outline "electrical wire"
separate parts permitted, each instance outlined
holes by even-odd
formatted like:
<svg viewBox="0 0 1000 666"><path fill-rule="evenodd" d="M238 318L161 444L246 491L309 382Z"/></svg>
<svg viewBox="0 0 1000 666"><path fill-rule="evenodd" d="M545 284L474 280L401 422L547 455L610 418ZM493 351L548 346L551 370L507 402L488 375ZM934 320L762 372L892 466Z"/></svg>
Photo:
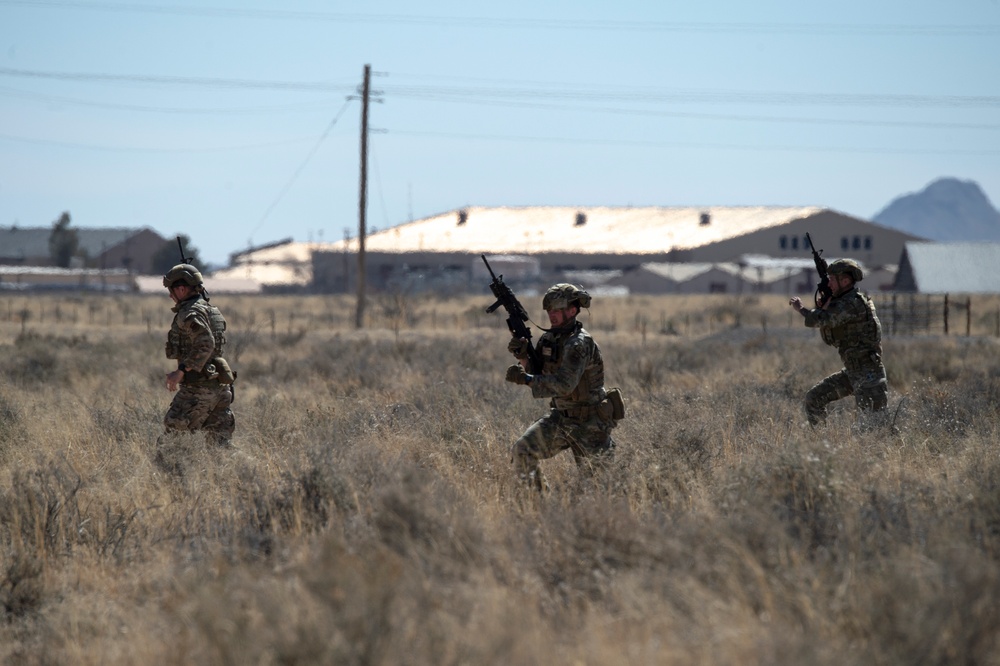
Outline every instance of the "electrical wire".
<svg viewBox="0 0 1000 666"><path fill-rule="evenodd" d="M352 98L348 98L323 132L305 158L300 164L272 202L265 211L260 220L250 233L250 237L259 230L275 208L285 196L311 159L312 159L335 125L353 100Z"/></svg>
<svg viewBox="0 0 1000 666"><path fill-rule="evenodd" d="M219 114L234 115L267 114L314 111L320 108L329 108L331 100L327 99L304 103L255 107L185 108L96 102L88 100L44 94L4 87L0 87L0 97L9 97L27 99L53 105L67 105L137 112L189 115L215 115Z"/></svg>
<svg viewBox="0 0 1000 666"><path fill-rule="evenodd" d="M804 124L939 129L1000 130L1000 124L992 123L973 123L895 120L877 120L842 118L794 116L769 116L738 114L719 114L688 112L662 111L645 109L599 106L589 107L541 103L493 100L449 100L449 103L479 106L536 109L559 111L580 111L605 114L688 119L789 124ZM441 101L429 99L420 101Z"/></svg>
<svg viewBox="0 0 1000 666"><path fill-rule="evenodd" d="M123 74L43 71L0 67L0 76L69 81L90 81L110 83L130 83L177 86L206 87L224 89L250 89L296 91L349 92L355 90L356 84L321 82L260 81L226 78L168 76L156 75L131 75Z"/></svg>
<svg viewBox="0 0 1000 666"><path fill-rule="evenodd" d="M1000 154L1000 148L967 150L959 149L893 149L889 148L801 146L720 144L688 142L673 142L620 139L594 139L565 137L500 135L401 130L392 130L392 135L456 139L464 141L478 140L532 143L562 143L574 145L599 145L641 147L652 148L661 147L736 150L761 152L768 151L820 153L943 155L977 155L990 156Z"/></svg>
<svg viewBox="0 0 1000 666"><path fill-rule="evenodd" d="M783 91L699 90L663 90L639 88L569 87L554 90L551 84L538 84L521 86L492 86L392 85L381 86L386 96L443 101L463 101L478 99L490 102L498 100L554 100L587 103L598 101L631 102L635 103L780 105L861 106L928 108L954 107L975 108L1000 108L1000 96L984 95L945 95L846 93L807 93ZM193 77L45 71L0 67L0 76L71 81L85 81L203 87L226 89L250 89L296 91L353 92L357 84L318 82L262 81L213 77Z"/></svg>
<svg viewBox="0 0 1000 666"><path fill-rule="evenodd" d="M441 101L450 101L474 99L493 100L511 100L534 99L573 101L579 102L609 101L645 103L696 104L804 105L839 106L930 107L978 107L993 108L1000 107L1000 96L980 95L944 95L841 93L805 93L782 91L696 90L663 90L587 88L556 90L545 87L503 87L411 86L390 84L382 87L387 96L431 99Z"/></svg>
<svg viewBox="0 0 1000 666"><path fill-rule="evenodd" d="M313 22L320 21L350 24L380 24L425 26L446 28L467 27L512 30L558 30L608 32L759 34L776 35L815 35L861 37L931 37L936 36L959 37L990 36L1000 34L1000 24L845 24L752 22L692 22L525 18L388 14L356 14L310 11L128 4L101 2L86 3L63 0L0 0L0 5L31 7L46 9L59 9L216 18L240 18Z"/></svg>
<svg viewBox="0 0 1000 666"><path fill-rule="evenodd" d="M30 137L22 137L0 133L0 140L5 140L29 144L44 145L116 153L132 153L195 154L253 150L265 148L297 144L311 140L311 137L259 143L201 148L175 148L112 146L100 145L77 142L42 139Z"/></svg>

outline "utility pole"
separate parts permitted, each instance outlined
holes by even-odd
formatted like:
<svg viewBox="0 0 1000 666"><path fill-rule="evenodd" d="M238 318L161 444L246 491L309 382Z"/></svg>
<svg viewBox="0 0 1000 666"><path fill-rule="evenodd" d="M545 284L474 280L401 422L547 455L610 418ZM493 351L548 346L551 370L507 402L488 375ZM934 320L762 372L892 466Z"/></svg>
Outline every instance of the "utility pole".
<svg viewBox="0 0 1000 666"><path fill-rule="evenodd" d="M362 105L360 151L360 181L359 204L358 265L358 288L355 321L355 327L359 329L364 327L365 293L365 280L366 276L365 261L367 178L368 113L369 109L370 79L370 64L365 64L364 69L364 75L362 93Z"/></svg>

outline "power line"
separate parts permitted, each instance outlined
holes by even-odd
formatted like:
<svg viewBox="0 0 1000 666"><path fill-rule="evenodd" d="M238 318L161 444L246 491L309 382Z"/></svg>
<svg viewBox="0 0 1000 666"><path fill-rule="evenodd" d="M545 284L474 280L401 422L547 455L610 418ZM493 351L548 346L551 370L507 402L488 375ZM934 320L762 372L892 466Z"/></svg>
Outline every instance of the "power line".
<svg viewBox="0 0 1000 666"><path fill-rule="evenodd" d="M324 82L257 81L227 78L193 77L150 75L132 75L101 73L63 72L51 72L0 67L0 76L69 81L89 81L113 83L131 83L176 86L206 87L228 89L255 89L293 91L347 92L353 91L354 85Z"/></svg>
<svg viewBox="0 0 1000 666"><path fill-rule="evenodd" d="M738 114L719 114L592 106L587 107L539 102L469 99L448 99L449 102L473 105L504 106L510 108L526 108L559 111L584 111L594 113L687 119L788 124L788 123L830 125L937 129L1000 130L1000 124L978 123L856 119L795 116L769 116ZM310 103L253 107L189 108L123 104L91 101L0 87L0 96L18 97L50 104L68 105L160 114L189 115L243 115L309 112L329 106L330 100L320 100ZM414 98L426 101L445 101L422 96Z"/></svg>
<svg viewBox="0 0 1000 666"><path fill-rule="evenodd" d="M1000 108L1000 96L984 95L940 95L873 93L807 93L783 91L703 90L669 90L642 88L578 87L563 85L557 88L550 84L528 84L521 86L390 85L382 86L385 92L399 97L445 101L542 99L580 102L611 101L639 103L704 104L871 106L924 108L958 107L963 108ZM193 77L99 73L38 71L0 67L0 76L71 81L90 81L116 83L138 83L159 85L304 91L353 92L354 84L318 82L264 81L215 77Z"/></svg>
<svg viewBox="0 0 1000 666"><path fill-rule="evenodd" d="M1000 33L1000 25L992 24L969 25L957 24L848 24L751 22L689 22L523 18L390 14L357 14L287 10L249 9L185 6L145 5L98 2L87 3L58 0L0 0L1 5L125 13L222 18L238 18L316 22L320 21L351 24L380 24L426 26L443 28L470 27L489 29L522 30L527 29L608 32L714 33L737 34L816 35L862 37L992 36Z"/></svg>
<svg viewBox="0 0 1000 666"><path fill-rule="evenodd" d="M720 114L668 111L615 107L587 106L492 100L450 100L451 103L463 103L473 105L503 106L510 108L526 108L559 111L580 111L618 115L629 115L686 119L791 124L843 125L852 126L941 129L1000 130L1000 124L893 120L877 120L819 117L791 116L769 116L738 114Z"/></svg>
<svg viewBox="0 0 1000 666"><path fill-rule="evenodd" d="M313 111L319 108L329 108L330 99L320 100L314 102L256 107L183 108L179 107L151 106L101 102L37 93L9 88L0 87L0 96L21 98L56 105L67 105L116 110L165 114L191 115L236 114L242 115Z"/></svg>
<svg viewBox="0 0 1000 666"><path fill-rule="evenodd" d="M997 130L1000 126L987 123L931 122L896 120L867 120L803 117L775 117L741 114L715 114L602 106L594 105L613 101L639 105L714 104L789 105L856 106L884 106L892 108L992 108L1000 106L1000 96L804 93L765 91L757 92L730 90L664 90L630 87L583 87L557 83L536 83L503 82L499 85L481 80L477 85L387 85L386 94L403 98L454 103L499 105L556 110L582 110L588 112L726 121L853 125L858 126L941 129ZM353 89L349 85L313 82L259 81L239 79L68 72L47 72L0 67L0 76L65 80L91 80L105 82L134 82L231 88L252 88L287 91ZM92 146L0 135L10 140L110 150L165 152L205 152L249 149L290 142L229 147L192 149L122 148ZM162 107L142 107L123 104L123 108L161 111ZM66 99L37 96L43 99Z"/></svg>
<svg viewBox="0 0 1000 666"><path fill-rule="evenodd" d="M202 148L176 148L113 146L54 140L29 137L22 137L0 133L0 140L5 140L23 143L108 152L133 153L162 153L166 154L205 153L240 151L251 150L288 145L309 141L312 137L260 143Z"/></svg>
<svg viewBox="0 0 1000 666"><path fill-rule="evenodd" d="M456 101L472 99L495 100L520 99L537 99L585 102L598 101L611 101L643 103L703 104L798 105L844 106L929 107L933 108L946 107L1000 107L1000 96L978 95L939 95L872 93L804 93L784 91L696 90L663 90L630 88L566 88L561 90L548 87L476 87L397 85L390 84L383 87L387 95L448 101Z"/></svg>
<svg viewBox="0 0 1000 666"><path fill-rule="evenodd" d="M349 97L315 143L305 158L296 169L275 198L265 211L258 223L250 233L251 238L261 227L268 218L273 210L284 197L309 162L314 156L331 131L352 101Z"/></svg>
<svg viewBox="0 0 1000 666"><path fill-rule="evenodd" d="M464 140L477 140L536 143L550 143L578 145L600 145L642 147L669 147L766 152L777 151L784 152L882 154L901 154L979 155L987 156L1000 154L1000 148L967 150L959 149L897 149L864 147L800 146L722 144L687 142L671 142L642 140L581 138L542 136L521 136L455 133L422 131L394 130L391 134L405 136L432 137Z"/></svg>

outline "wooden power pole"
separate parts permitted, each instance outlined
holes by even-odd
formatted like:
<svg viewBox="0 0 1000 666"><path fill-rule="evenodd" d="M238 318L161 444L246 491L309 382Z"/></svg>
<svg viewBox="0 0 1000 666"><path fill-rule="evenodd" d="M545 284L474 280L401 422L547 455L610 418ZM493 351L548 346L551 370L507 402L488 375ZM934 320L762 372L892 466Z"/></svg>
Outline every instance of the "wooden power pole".
<svg viewBox="0 0 1000 666"><path fill-rule="evenodd" d="M362 96L361 135L360 140L360 166L358 256L358 288L355 321L356 328L364 328L364 321L366 279L365 256L366 224L367 180L368 115L369 111L370 77L370 64L365 64L364 69Z"/></svg>

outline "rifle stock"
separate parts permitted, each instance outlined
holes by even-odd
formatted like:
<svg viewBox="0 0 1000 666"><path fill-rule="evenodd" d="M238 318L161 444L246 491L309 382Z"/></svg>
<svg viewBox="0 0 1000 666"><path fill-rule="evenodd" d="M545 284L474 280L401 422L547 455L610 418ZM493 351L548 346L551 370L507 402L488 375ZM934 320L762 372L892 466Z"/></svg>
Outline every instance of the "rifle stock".
<svg viewBox="0 0 1000 666"><path fill-rule="evenodd" d="M492 313L502 306L508 314L506 321L509 330L514 338L523 339L528 341L529 372L538 372L542 366L536 350L532 344L530 329L524 324L529 318L527 313L512 291L503 281L503 275L496 276L484 254L481 256L491 277L490 288L496 300L493 304L486 309L486 313Z"/></svg>
<svg viewBox="0 0 1000 666"><path fill-rule="evenodd" d="M819 278L814 296L814 300L817 307L821 308L833 295L828 282L828 265L821 255L823 250L817 251L814 246L808 231L805 236L813 257Z"/></svg>

